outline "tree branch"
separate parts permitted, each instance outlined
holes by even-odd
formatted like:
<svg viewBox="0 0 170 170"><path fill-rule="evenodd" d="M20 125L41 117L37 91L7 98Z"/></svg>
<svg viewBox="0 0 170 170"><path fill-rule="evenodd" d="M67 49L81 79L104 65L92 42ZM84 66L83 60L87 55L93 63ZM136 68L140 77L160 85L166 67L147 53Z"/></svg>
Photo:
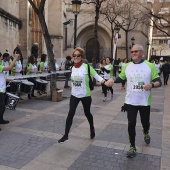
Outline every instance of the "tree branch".
<svg viewBox="0 0 170 170"><path fill-rule="evenodd" d="M41 1L39 8L39 12L40 10L43 14L44 11L44 8L46 0L41 0Z"/></svg>
<svg viewBox="0 0 170 170"><path fill-rule="evenodd" d="M38 9L32 0L28 0L34 10L37 15L38 15L39 11Z"/></svg>

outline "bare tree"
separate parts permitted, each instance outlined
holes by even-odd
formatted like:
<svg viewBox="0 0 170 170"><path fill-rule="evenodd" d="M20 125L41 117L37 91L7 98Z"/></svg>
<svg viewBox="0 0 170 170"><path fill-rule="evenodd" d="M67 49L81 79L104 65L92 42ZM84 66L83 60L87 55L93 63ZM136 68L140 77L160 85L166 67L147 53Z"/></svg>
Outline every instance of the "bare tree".
<svg viewBox="0 0 170 170"><path fill-rule="evenodd" d="M113 51L114 37L115 27L119 25L118 18L118 17L121 13L121 10L116 2L115 0L115 2L111 0L109 0L104 7L102 7L100 12L104 15L106 20L110 23L111 31L111 57L113 57Z"/></svg>
<svg viewBox="0 0 170 170"><path fill-rule="evenodd" d="M113 23L116 25L118 25L125 33L126 51L126 56L128 59L128 33L136 28L139 23L141 22L142 18L143 15L141 10L139 10L136 7L137 4L135 2L131 3L130 4L129 0L111 0L107 2L107 4L106 8L104 11L106 12L102 12L106 17L109 22L110 22L111 26L112 33L112 37L114 36ZM111 46L112 49L114 47L112 46ZM113 42L113 40L110 41ZM113 45L113 43L111 44Z"/></svg>
<svg viewBox="0 0 170 170"><path fill-rule="evenodd" d="M51 39L49 34L47 25L45 20L44 13L44 9L46 0L41 0L40 3L41 4L35 4L32 0L28 0L38 17L39 19L39 20L42 30L45 42L50 63L50 68L52 75L51 73L50 85L51 95L53 90L56 90L56 76L55 72L56 70L55 68L54 57L52 49L52 44Z"/></svg>
<svg viewBox="0 0 170 170"><path fill-rule="evenodd" d="M120 25L121 29L125 32L126 44L126 56L128 59L128 43L129 45L128 39L129 35L128 35L130 31L135 30L133 29L137 28L138 24L142 24L142 22L144 18L143 12L141 8L141 11L137 3L135 2L137 1L132 1L132 2L128 0L122 0L125 2L123 8L125 10L123 10L121 15L119 16L120 22L121 20Z"/></svg>
<svg viewBox="0 0 170 170"><path fill-rule="evenodd" d="M161 2L157 0L153 1L155 2L150 2L150 4L152 5L148 6L149 3L144 5L137 1L137 3L141 6L142 6L145 11L145 19L144 23L148 26L152 26L161 32L165 35L170 36L170 17L169 12L170 6L170 2L169 2L166 0L162 0ZM150 21L149 23L148 20L151 20L153 24L154 25L150 25ZM168 9L168 11L165 10Z"/></svg>
<svg viewBox="0 0 170 170"><path fill-rule="evenodd" d="M102 4L105 0L84 0L83 4L84 3L89 3L87 4L94 3L95 5L95 17L94 32L94 51L93 62L92 60L93 64L94 69L96 66L96 60L99 55L98 53L99 51L97 44L98 44L98 22L100 13L100 9Z"/></svg>

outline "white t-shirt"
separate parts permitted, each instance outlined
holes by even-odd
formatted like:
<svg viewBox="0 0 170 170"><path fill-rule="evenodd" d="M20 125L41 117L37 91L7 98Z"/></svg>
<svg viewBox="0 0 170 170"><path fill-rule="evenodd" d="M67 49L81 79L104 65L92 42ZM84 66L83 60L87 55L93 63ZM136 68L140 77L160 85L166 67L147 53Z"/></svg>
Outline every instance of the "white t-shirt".
<svg viewBox="0 0 170 170"><path fill-rule="evenodd" d="M22 74L20 73L22 69L22 65L20 60L18 61L16 61L15 64L15 69L14 67L15 71L20 72L18 73L14 73L15 76L20 76Z"/></svg>
<svg viewBox="0 0 170 170"><path fill-rule="evenodd" d="M146 91L143 89L143 85L146 84L150 84L152 80L153 80L159 77L158 73L157 73L156 69L153 64L148 62L149 61L144 61L144 62L137 64L133 64L135 63L131 62L126 65L125 66L122 71L119 75L120 78L124 80L127 79L127 90L125 98L125 103L137 106L147 106L151 104L151 91Z"/></svg>
<svg viewBox="0 0 170 170"><path fill-rule="evenodd" d="M154 64L156 69L158 73L160 73L160 69L161 65L158 63L157 65L156 63Z"/></svg>
<svg viewBox="0 0 170 170"><path fill-rule="evenodd" d="M0 91L1 93L5 93L6 91L6 80L5 75L3 71L4 66L0 65Z"/></svg>
<svg viewBox="0 0 170 170"><path fill-rule="evenodd" d="M113 66L110 64L104 66L105 69L110 71L108 74L105 70L104 73L104 79L108 80L113 77Z"/></svg>
<svg viewBox="0 0 170 170"><path fill-rule="evenodd" d="M71 81L72 89L71 94L76 97L79 98L80 98L84 97L89 96L91 95L89 85L88 67L88 65L84 63L78 68L75 68L73 65L71 72ZM103 79L103 78L99 76L95 70L90 66L90 75L94 77L97 81L101 82Z"/></svg>
<svg viewBox="0 0 170 170"><path fill-rule="evenodd" d="M2 61L2 65L6 67L9 66L9 62L7 61ZM9 75L9 71L3 71L5 75L5 77L8 77Z"/></svg>

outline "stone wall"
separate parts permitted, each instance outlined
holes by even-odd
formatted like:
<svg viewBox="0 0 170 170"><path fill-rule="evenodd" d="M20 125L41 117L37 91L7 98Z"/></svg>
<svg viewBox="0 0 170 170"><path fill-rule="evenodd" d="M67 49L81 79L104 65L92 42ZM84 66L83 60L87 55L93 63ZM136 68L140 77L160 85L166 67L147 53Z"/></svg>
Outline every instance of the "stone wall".
<svg viewBox="0 0 170 170"><path fill-rule="evenodd" d="M16 46L19 41L19 25L12 19L17 18L19 19L19 5L16 0L11 2L12 3L7 3L7 1L5 0L1 0L0 3L0 7L3 12L0 15L0 29L1 27L0 36L1 41L0 48L0 52L4 53L7 48L8 51L12 56L13 50ZM12 16L8 15L11 14Z"/></svg>

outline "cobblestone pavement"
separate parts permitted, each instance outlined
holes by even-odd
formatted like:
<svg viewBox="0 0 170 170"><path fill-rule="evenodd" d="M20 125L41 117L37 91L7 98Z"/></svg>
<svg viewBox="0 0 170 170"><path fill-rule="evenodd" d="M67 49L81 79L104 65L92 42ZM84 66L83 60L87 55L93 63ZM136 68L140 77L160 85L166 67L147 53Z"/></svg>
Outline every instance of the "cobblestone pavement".
<svg viewBox="0 0 170 170"><path fill-rule="evenodd" d="M151 141L150 145L146 145L143 138L142 129L140 121L140 117L138 114L137 122L136 135L137 155L135 158L131 159L126 158L126 152L129 148L129 144L127 130L127 122L126 113L119 111L122 105L124 100L125 91L120 90L120 84L115 84L114 89L114 96L111 101L109 92L108 95L109 100L107 102L103 102L103 95L101 92L101 87L95 87L95 89L92 93L92 104L91 111L94 116L94 120L96 131L96 138L93 140L90 139L89 126L84 113L81 102L78 106L71 130L68 142L62 144L58 144L57 141L61 137L64 132L66 118L69 108L70 89L64 89L63 94L63 100L59 102L51 102L47 93L41 96L37 94L38 98L28 100L26 95L21 97L25 100L20 100L15 111L7 110L5 111L5 118L11 122L6 125L0 125L2 129L0 133L0 170L84 170L161 170L170 170L170 115L169 111L170 95L170 86L163 86L157 89L153 89L153 100L151 108L151 130L150 128ZM58 88L63 88L64 82L57 82Z"/></svg>

